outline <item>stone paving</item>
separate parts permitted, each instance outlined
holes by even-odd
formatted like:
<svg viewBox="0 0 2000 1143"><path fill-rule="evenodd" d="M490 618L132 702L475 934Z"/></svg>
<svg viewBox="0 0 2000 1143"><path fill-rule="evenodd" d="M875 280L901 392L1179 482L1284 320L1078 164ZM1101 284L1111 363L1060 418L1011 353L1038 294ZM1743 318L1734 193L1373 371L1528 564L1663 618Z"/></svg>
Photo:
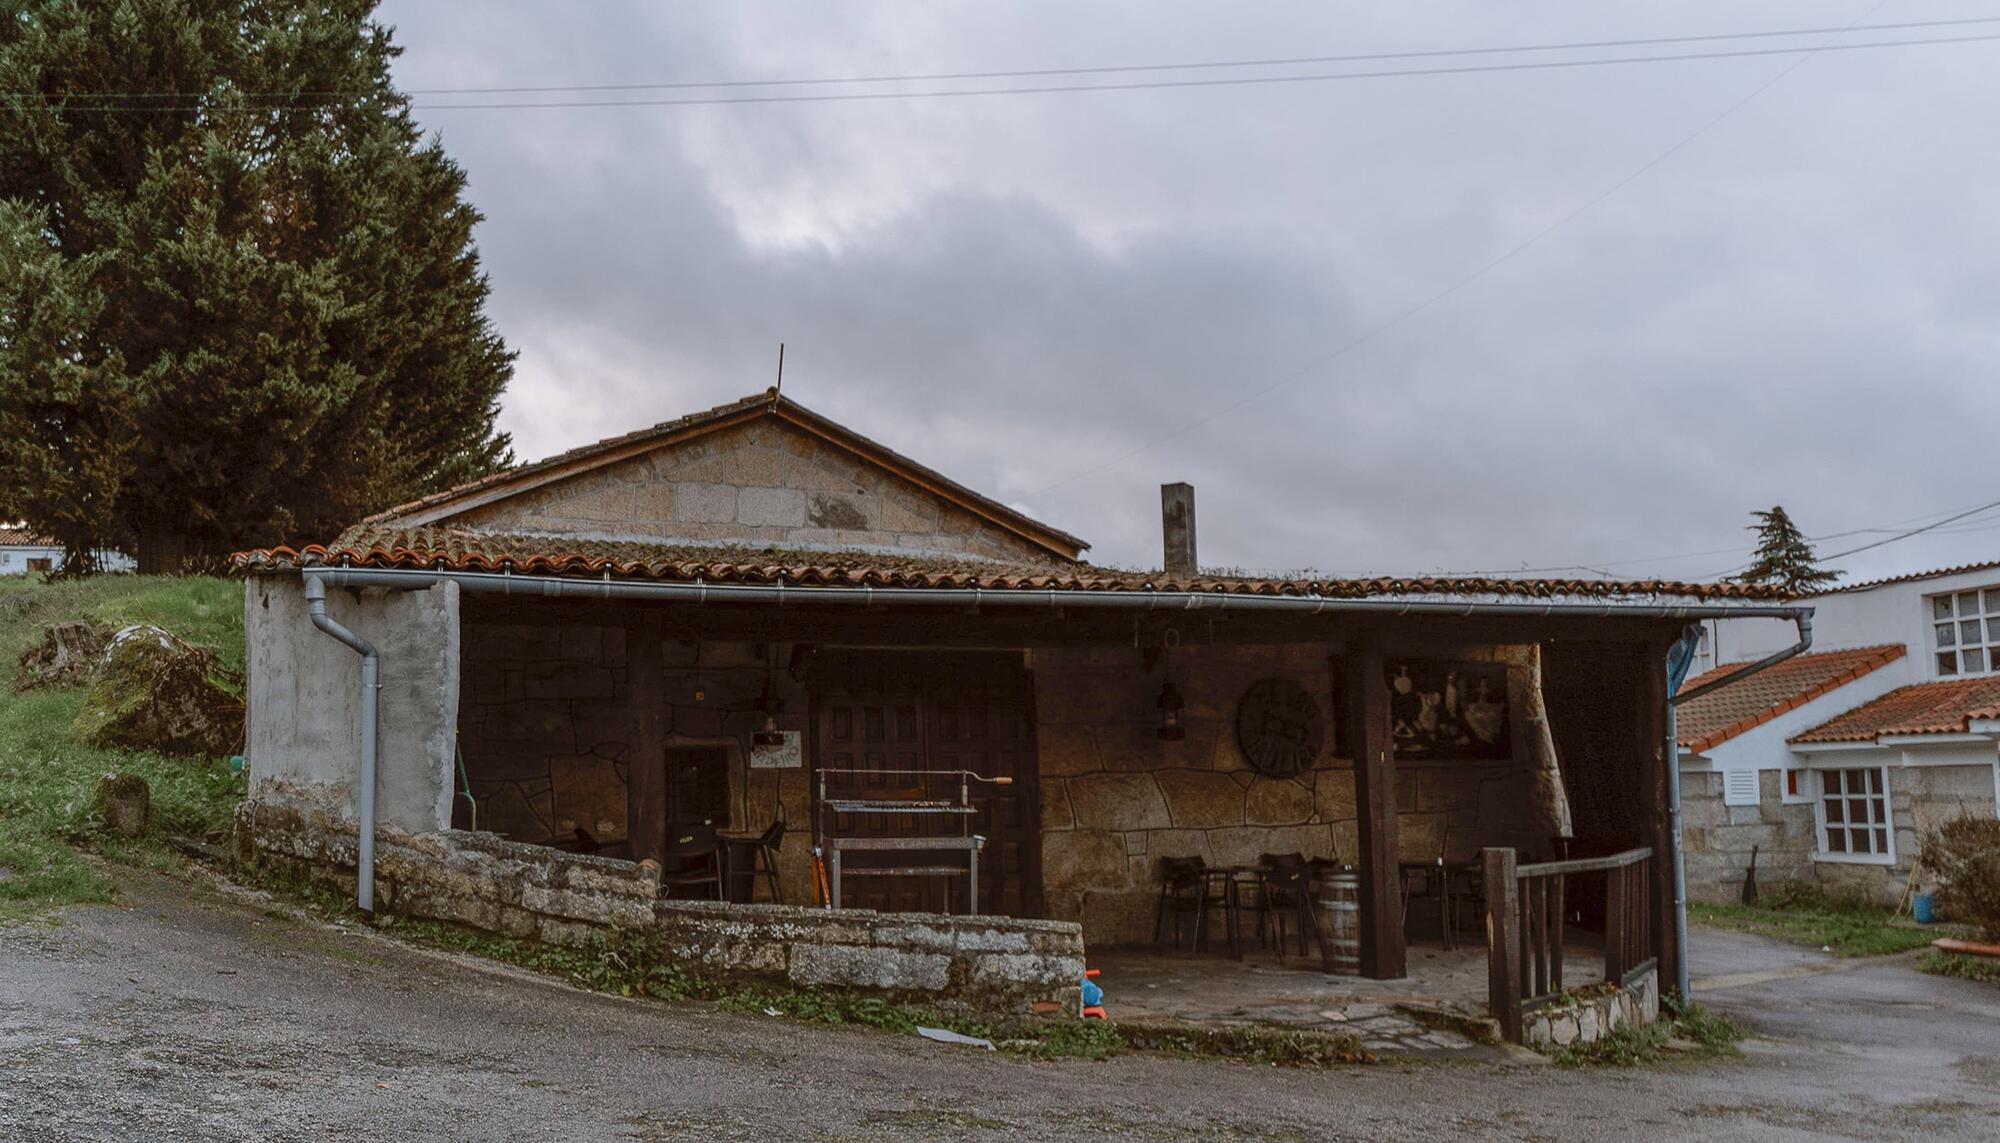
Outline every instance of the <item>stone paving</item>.
<svg viewBox="0 0 2000 1143"><path fill-rule="evenodd" d="M1290 1025L1357 1032L1368 1051L1402 1053L1454 1053L1475 1050L1476 1042L1456 1032L1430 1028L1397 1006L1406 1005L1476 1017L1485 1015L1486 965L1484 948L1476 945L1446 952L1435 946L1417 945L1409 949L1409 976L1403 980L1381 981L1322 973L1317 957L1287 957L1282 964L1274 953L1254 949L1238 961L1217 950L1195 954L1142 947L1122 947L1089 952L1088 965L1101 970L1107 1005L1114 1019L1220 1024Z"/></svg>

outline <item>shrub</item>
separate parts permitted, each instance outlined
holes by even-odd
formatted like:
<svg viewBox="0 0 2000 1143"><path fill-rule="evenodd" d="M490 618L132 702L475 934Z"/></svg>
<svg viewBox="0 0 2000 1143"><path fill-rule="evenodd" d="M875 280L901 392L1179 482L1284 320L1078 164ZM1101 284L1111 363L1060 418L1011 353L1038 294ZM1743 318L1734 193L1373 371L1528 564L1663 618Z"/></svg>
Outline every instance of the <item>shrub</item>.
<svg viewBox="0 0 2000 1143"><path fill-rule="evenodd" d="M1983 819L1966 816L1947 822L1938 829L1924 833L1920 862L1940 881L1937 893L1939 907L1950 919L1975 926L1986 940L2000 940L2000 819Z"/></svg>

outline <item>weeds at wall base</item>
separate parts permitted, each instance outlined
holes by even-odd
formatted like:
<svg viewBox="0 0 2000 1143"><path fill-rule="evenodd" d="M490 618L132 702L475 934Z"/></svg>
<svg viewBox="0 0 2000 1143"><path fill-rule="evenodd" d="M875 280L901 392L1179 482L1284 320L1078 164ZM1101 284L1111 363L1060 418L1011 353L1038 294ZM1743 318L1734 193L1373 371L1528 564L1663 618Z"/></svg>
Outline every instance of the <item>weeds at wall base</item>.
<svg viewBox="0 0 2000 1143"><path fill-rule="evenodd" d="M1554 1055L1556 1064L1570 1068L1603 1067L1630 1067L1679 1059L1711 1059L1741 1056L1739 1045L1745 1034L1735 1022L1696 1003L1683 1003L1669 997L1663 1003L1659 1020L1647 1024L1625 1023L1593 1042L1573 1044Z"/></svg>

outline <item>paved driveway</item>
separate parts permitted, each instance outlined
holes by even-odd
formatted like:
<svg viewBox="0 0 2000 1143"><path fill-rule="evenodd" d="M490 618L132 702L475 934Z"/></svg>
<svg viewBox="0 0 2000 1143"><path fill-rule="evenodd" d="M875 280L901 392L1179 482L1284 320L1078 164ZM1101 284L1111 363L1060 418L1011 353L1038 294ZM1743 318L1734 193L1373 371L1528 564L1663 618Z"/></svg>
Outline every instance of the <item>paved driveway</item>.
<svg viewBox="0 0 2000 1143"><path fill-rule="evenodd" d="M663 1005L582 994L544 980L275 916L174 879L122 872L122 906L71 910L61 925L0 929L0 1140L532 1140L1013 1138L1763 1140L2000 1138L2000 1042L1992 990L1876 966L1719 989L1712 1000L1772 1028L1781 1038L1756 1045L1748 1061L1619 1072L1570 1072L1544 1065L1390 1063L1321 1073L1141 1056L1101 1063L1025 1061L892 1036L732 1015L698 1004ZM1753 946L1703 940L1697 957L1743 956L1760 972Z"/></svg>

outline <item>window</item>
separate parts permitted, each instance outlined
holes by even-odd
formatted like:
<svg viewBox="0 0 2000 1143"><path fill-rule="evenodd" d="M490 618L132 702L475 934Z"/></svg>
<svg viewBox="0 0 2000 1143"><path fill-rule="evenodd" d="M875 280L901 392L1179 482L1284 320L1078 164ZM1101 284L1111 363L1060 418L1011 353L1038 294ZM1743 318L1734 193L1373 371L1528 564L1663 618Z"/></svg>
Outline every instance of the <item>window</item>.
<svg viewBox="0 0 2000 1143"><path fill-rule="evenodd" d="M1819 832L1819 856L1825 859L1893 863L1893 824L1890 819L1885 769L1881 767L1817 771L1820 790L1816 813Z"/></svg>
<svg viewBox="0 0 2000 1143"><path fill-rule="evenodd" d="M2000 619L2000 587L1930 597L1936 672L1941 676L2000 672Z"/></svg>
<svg viewBox="0 0 2000 1143"><path fill-rule="evenodd" d="M28 572L47 572L52 570L52 559L45 557L29 557L26 562Z"/></svg>

